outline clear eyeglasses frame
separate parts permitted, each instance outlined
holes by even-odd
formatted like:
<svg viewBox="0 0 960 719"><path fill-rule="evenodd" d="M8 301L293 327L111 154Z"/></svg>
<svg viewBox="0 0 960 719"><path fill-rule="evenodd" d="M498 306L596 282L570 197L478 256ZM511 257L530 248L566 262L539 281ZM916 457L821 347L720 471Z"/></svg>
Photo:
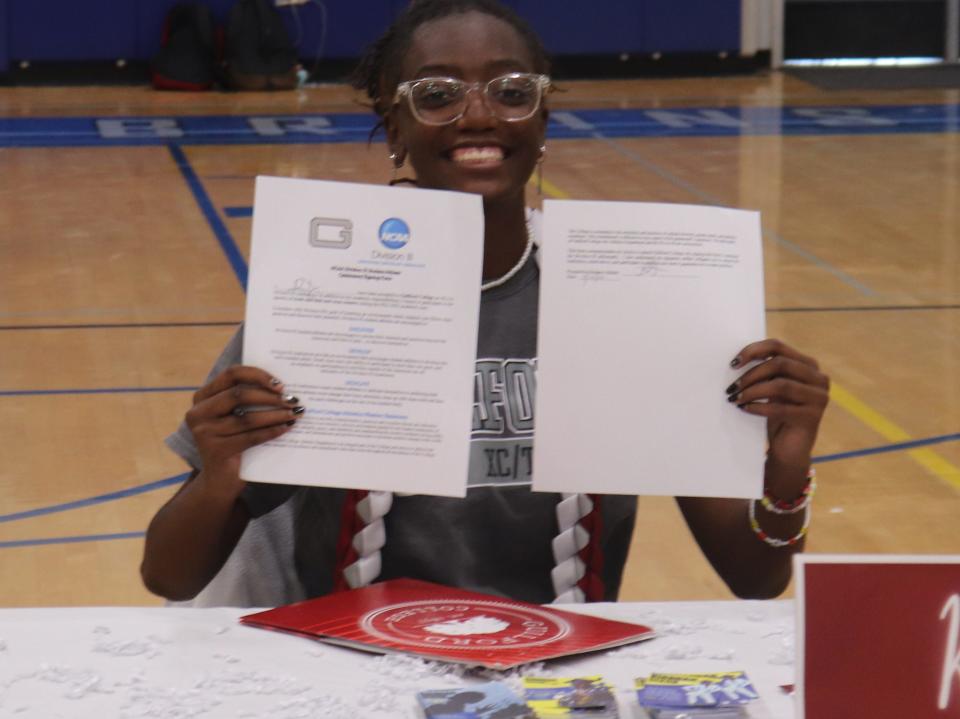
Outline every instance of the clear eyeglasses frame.
<svg viewBox="0 0 960 719"><path fill-rule="evenodd" d="M459 79L447 77L429 77L403 82L398 85L393 102L396 106L406 97L412 114L421 123L438 126L454 123L466 114L470 92L479 91L486 107L497 119L507 122L518 122L531 118L540 107L545 94L552 87L549 75L529 73L509 73L484 82L469 83Z"/></svg>

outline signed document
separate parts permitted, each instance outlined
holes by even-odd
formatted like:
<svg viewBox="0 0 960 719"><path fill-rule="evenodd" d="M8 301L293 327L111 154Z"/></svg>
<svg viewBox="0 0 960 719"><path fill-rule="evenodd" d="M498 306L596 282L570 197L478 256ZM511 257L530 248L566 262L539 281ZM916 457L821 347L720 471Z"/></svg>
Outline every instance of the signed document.
<svg viewBox="0 0 960 719"><path fill-rule="evenodd" d="M537 427L534 448L534 489L547 491L755 498L761 496L766 437L765 419L745 414L726 399L725 390L744 370L732 370L729 363L743 346L766 337L759 213L714 207L613 202L546 201L545 205L538 349Z"/></svg>
<svg viewBox="0 0 960 719"><path fill-rule="evenodd" d="M278 377L307 410L285 436L245 452L240 476L249 481L463 496L466 489L483 246L482 204L479 195L307 180L257 177L243 353L243 363L261 367Z"/></svg>

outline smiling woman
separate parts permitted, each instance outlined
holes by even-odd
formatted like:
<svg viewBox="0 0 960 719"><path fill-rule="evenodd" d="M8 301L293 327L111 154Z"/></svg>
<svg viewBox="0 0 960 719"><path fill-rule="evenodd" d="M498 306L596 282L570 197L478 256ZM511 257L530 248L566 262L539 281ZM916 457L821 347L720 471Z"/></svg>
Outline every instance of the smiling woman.
<svg viewBox="0 0 960 719"><path fill-rule="evenodd" d="M494 2L440 2L422 0L413 5L375 47L355 73L355 85L366 91L386 128L392 161L399 168L409 159L420 187L471 192L484 196L486 228L484 280L500 276L514 266L523 255L528 240L525 222L524 186L539 161L543 160L548 112L542 100L550 87L548 59L538 39L516 15Z"/></svg>
<svg viewBox="0 0 960 719"><path fill-rule="evenodd" d="M181 491L157 513L148 531L142 573L148 588L173 600L192 597L205 588L232 555L228 573L236 577L236 564L249 566L239 574L257 583L269 569L250 547L258 542L273 546L277 534L293 537L292 558L281 552L273 562L292 562L295 588L276 586L255 593L235 586L215 598L218 603L279 604L384 579L410 577L537 602L617 599L636 511L636 497L550 494L531 491L539 277L524 197L526 183L543 157L548 115L549 66L539 41L519 17L493 0L417 0L377 44L357 72L357 86L366 91L382 121L395 168L409 160L420 187L475 193L483 198L485 229L474 412L468 495L463 499L245 483L238 476L242 451L282 435L298 422L304 410L279 381L259 368L239 366L239 335L232 341L197 394L183 426L167 442L196 470ZM767 418L770 442L765 481L770 496L756 507L743 500L679 499L680 507L701 549L735 594L752 597L776 596L789 581L791 554L802 547L811 496L810 455L827 399L827 380L814 361L778 340L764 340L744 347L732 363L735 368L758 363L725 391L729 400L746 413ZM403 228L388 227L390 242L402 242ZM268 411L236 412L247 404L273 408ZM683 378L654 378L679 384Z"/></svg>

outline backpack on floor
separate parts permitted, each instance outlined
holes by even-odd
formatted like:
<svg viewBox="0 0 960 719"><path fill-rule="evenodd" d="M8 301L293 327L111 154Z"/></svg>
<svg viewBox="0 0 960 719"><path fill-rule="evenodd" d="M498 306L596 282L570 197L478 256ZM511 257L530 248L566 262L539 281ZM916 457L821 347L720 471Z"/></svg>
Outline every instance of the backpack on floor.
<svg viewBox="0 0 960 719"><path fill-rule="evenodd" d="M153 87L163 90L199 91L210 90L217 80L217 57L214 24L210 11L206 6L196 3L181 3L174 6L168 13L165 19L160 50L153 60L151 73Z"/></svg>
<svg viewBox="0 0 960 719"><path fill-rule="evenodd" d="M238 0L229 13L226 32L224 58L224 82L229 89L240 90L269 90L292 89L297 86L297 55L281 16L268 0Z"/></svg>

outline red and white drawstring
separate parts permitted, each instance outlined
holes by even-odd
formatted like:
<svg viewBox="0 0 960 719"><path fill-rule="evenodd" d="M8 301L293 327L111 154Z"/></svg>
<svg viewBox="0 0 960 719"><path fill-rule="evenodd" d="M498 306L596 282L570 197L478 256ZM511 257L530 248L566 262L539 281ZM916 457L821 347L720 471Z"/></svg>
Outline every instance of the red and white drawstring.
<svg viewBox="0 0 960 719"><path fill-rule="evenodd" d="M602 601L604 597L604 586L601 578L602 558L599 542L602 527L599 500L589 495L567 493L557 505L556 510L559 532L551 544L556 567L550 572L557 603L581 603L587 601ZM335 592L369 585L379 576L382 566L381 551L386 541L384 518L391 508L393 496L391 492L351 490L347 493L341 516L341 531L337 551L338 558L335 585Z"/></svg>

